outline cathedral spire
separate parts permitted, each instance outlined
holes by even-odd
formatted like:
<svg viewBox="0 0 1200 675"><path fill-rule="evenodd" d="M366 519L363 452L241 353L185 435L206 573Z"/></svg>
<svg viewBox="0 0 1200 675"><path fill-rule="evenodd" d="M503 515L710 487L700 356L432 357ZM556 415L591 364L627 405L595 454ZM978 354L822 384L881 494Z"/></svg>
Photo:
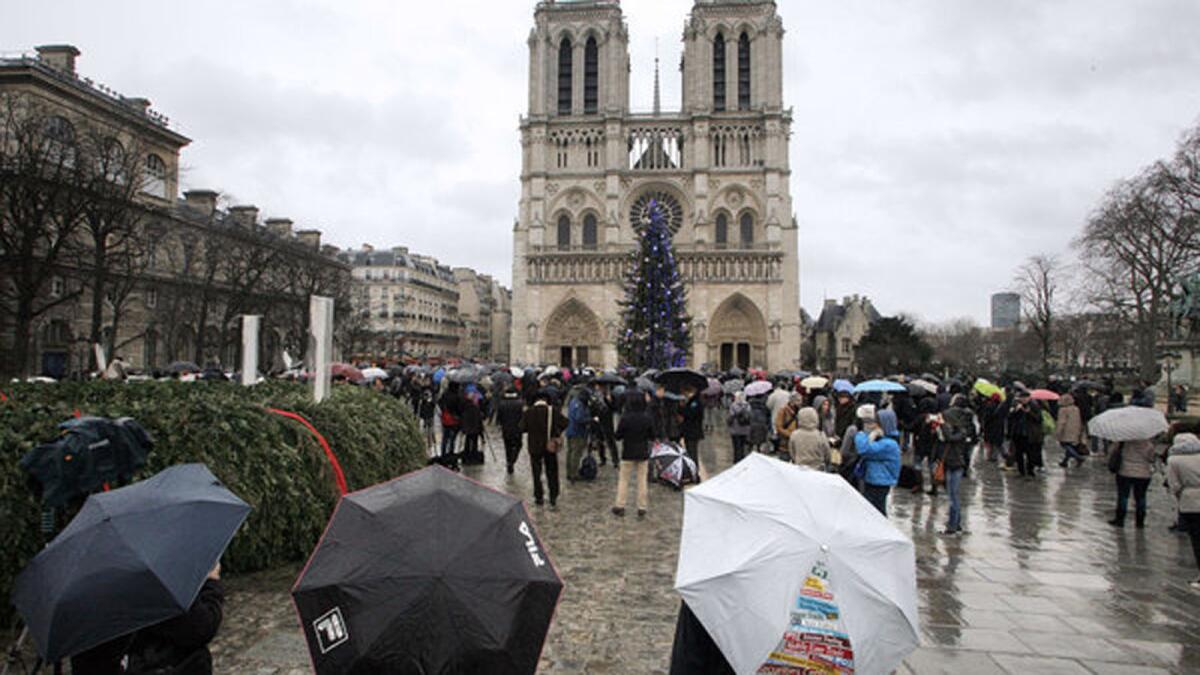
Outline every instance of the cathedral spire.
<svg viewBox="0 0 1200 675"><path fill-rule="evenodd" d="M660 73L658 51L658 41L656 37L655 46L655 64L654 81L653 104L653 112L655 116L659 115L661 111Z"/></svg>

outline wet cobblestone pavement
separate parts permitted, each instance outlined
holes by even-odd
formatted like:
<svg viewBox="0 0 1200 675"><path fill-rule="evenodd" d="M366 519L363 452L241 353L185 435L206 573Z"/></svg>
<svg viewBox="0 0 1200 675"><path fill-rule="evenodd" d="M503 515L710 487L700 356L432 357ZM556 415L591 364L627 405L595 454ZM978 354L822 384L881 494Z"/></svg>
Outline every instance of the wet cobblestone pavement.
<svg viewBox="0 0 1200 675"><path fill-rule="evenodd" d="M892 521L916 542L923 645L908 658L901 673L1092 673L1097 674L1200 673L1200 596L1186 586L1198 574L1186 536L1167 532L1175 511L1159 477L1154 480L1147 529L1115 530L1106 524L1116 503L1113 481L1100 458L1080 468L1058 469L1059 451L1048 447L1046 475L1029 481L978 460L972 478L963 482L965 537L948 539L937 536L947 516L946 498L895 492L890 508ZM661 673L667 670L678 599L672 589L682 515L682 495L661 485L651 488L650 517L617 519L609 511L615 491L615 469L604 467L596 483L564 485L557 513L532 505L528 463L524 454L513 477L489 453L487 465L467 468L465 474L528 500L541 536L566 584L541 662L542 673ZM310 672L307 652L287 593L299 567L230 580L225 626L213 648L218 673L286 674ZM703 464L712 473L729 467L732 451L722 430L702 450ZM491 449L502 458L500 439L490 438Z"/></svg>

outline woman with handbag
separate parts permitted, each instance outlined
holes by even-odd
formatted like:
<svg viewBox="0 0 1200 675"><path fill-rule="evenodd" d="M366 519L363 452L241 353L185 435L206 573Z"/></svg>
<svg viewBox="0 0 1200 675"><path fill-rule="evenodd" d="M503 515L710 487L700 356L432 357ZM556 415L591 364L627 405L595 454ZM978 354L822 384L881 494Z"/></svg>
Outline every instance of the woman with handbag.
<svg viewBox="0 0 1200 675"><path fill-rule="evenodd" d="M560 487L558 473L558 456L562 442L561 436L568 424L566 417L550 403L550 396L544 392L538 392L534 404L525 410L521 425L528 437L527 446L529 451L534 490L535 504L541 506L544 502L542 475L544 471L548 483L550 506L551 510L556 509Z"/></svg>
<svg viewBox="0 0 1200 675"><path fill-rule="evenodd" d="M1115 517L1107 523L1120 529L1124 527L1131 492L1135 502L1135 522L1138 529L1144 529L1147 512L1146 496L1155 468L1156 455L1153 440L1142 440L1128 441L1121 443L1110 457L1109 470L1115 470L1118 501Z"/></svg>

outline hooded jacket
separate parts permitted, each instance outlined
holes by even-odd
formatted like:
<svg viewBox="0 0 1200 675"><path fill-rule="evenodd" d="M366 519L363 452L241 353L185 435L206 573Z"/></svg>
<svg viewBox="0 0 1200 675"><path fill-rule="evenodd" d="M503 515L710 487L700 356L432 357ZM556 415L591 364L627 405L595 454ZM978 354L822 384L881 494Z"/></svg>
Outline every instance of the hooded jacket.
<svg viewBox="0 0 1200 675"><path fill-rule="evenodd" d="M1061 396L1055 430L1055 437L1060 443L1081 445L1085 440L1081 410L1076 405L1073 397L1069 394Z"/></svg>
<svg viewBox="0 0 1200 675"><path fill-rule="evenodd" d="M818 429L818 418L817 411L811 407L805 407L798 412L798 428L792 432L789 441L789 449L793 463L820 471L827 471L830 460L830 448L828 437Z"/></svg>
<svg viewBox="0 0 1200 675"><path fill-rule="evenodd" d="M734 436L749 436L753 417L750 404L746 400L743 392L738 392L730 406L727 418L727 423L730 434Z"/></svg>
<svg viewBox="0 0 1200 675"><path fill-rule="evenodd" d="M854 441L858 456L867 464L864 480L867 484L875 486L893 486L898 483L901 465L901 454L898 442L899 434L898 425L895 413L889 410L878 411L880 429L883 435L873 440L866 431L859 431Z"/></svg>
<svg viewBox="0 0 1200 675"><path fill-rule="evenodd" d="M818 417L818 429L825 435L830 438L837 437L836 426L836 417L833 405L833 401L827 397L822 395L818 395L813 400L812 406L817 413ZM822 415L822 406L828 403L828 410Z"/></svg>
<svg viewBox="0 0 1200 675"><path fill-rule="evenodd" d="M1167 475L1168 487L1178 501L1180 513L1200 513L1200 438L1190 433L1177 434L1170 450L1167 465Z"/></svg>

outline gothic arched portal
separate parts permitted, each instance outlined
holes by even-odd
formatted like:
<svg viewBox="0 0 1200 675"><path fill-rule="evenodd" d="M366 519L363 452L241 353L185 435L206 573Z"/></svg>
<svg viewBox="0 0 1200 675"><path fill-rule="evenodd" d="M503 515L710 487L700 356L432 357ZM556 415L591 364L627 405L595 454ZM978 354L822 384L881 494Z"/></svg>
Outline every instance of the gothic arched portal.
<svg viewBox="0 0 1200 675"><path fill-rule="evenodd" d="M596 314L578 299L572 298L560 304L545 322L543 345L544 361L566 368L587 366L594 359L601 358L601 347L604 336L600 322Z"/></svg>
<svg viewBox="0 0 1200 675"><path fill-rule="evenodd" d="M723 371L736 366L740 368L761 367L766 365L767 327L763 314L753 301L740 293L735 293L721 303L709 322L708 337L709 353L718 357L718 365Z"/></svg>

